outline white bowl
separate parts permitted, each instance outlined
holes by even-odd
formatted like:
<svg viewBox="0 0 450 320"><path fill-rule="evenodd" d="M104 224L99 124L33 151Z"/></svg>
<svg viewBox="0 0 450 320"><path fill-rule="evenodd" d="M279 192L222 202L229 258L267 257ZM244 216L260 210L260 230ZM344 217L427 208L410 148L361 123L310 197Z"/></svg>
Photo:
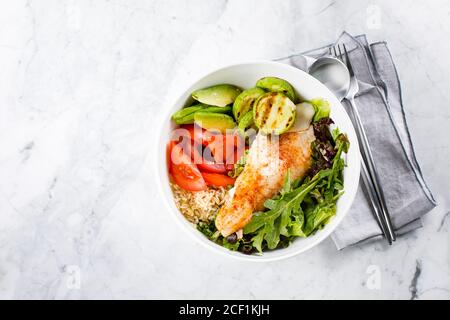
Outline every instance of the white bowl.
<svg viewBox="0 0 450 320"><path fill-rule="evenodd" d="M318 244L332 233L346 215L353 201L357 191L360 173L360 166L359 149L356 135L350 119L341 103L323 84L308 74L294 67L280 63L268 61L258 61L246 63L236 64L224 67L207 74L196 81L179 96L173 104L168 107L161 127L159 141L156 152L157 158L157 177L162 195L170 213L182 228L186 232L206 247L227 256L246 260L259 261L270 261L283 259L302 253ZM166 154L165 150L171 130L176 126L170 119L171 115L185 105L194 90L222 83L229 83L244 88L252 88L258 79L268 76L275 76L286 80L292 84L299 96L305 99L321 97L329 101L331 106L331 117L342 133L346 133L350 142L350 148L346 158L346 167L344 171L344 188L345 192L337 202L337 214L324 228L308 238L299 238L293 241L289 247L266 252L261 255L246 255L239 252L233 252L214 243L208 239L192 225L184 217L176 207L170 187L166 163Z"/></svg>

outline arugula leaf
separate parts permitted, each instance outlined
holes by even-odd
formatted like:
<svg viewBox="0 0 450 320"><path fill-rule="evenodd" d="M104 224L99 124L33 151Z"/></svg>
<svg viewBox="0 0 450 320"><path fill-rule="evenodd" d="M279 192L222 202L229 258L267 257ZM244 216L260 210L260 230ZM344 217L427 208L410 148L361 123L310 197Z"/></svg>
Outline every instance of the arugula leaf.
<svg viewBox="0 0 450 320"><path fill-rule="evenodd" d="M347 153L349 148L349 142L347 136L344 134L339 134L336 138L335 140L336 146L338 150L336 153L335 158L334 158L332 167L333 173L329 178L328 184L328 188L330 188L333 181L337 179L339 179L339 174L340 176L345 164L341 156L342 152L343 152Z"/></svg>
<svg viewBox="0 0 450 320"><path fill-rule="evenodd" d="M235 241L237 242L233 243L228 242L226 238L223 238L222 245L224 247L228 249L233 251L237 251L240 245L240 241Z"/></svg>
<svg viewBox="0 0 450 320"><path fill-rule="evenodd" d="M282 196L288 193L292 190L292 188L291 184L292 184L290 176L290 170L288 170L286 176L285 175L283 186L280 192Z"/></svg>
<svg viewBox="0 0 450 320"><path fill-rule="evenodd" d="M334 138L337 148L342 147L342 152L347 153L349 149L350 144L348 138L345 134L341 133L335 138Z"/></svg>
<svg viewBox="0 0 450 320"><path fill-rule="evenodd" d="M331 134L334 141L336 141L336 138L339 136L340 132L338 127L337 127L331 131Z"/></svg>
<svg viewBox="0 0 450 320"><path fill-rule="evenodd" d="M261 253L262 251L262 245L264 238L264 237L269 230L270 228L270 226L266 226L252 238L252 244L257 250L257 251Z"/></svg>
<svg viewBox="0 0 450 320"><path fill-rule="evenodd" d="M328 203L324 206L318 206L311 212L307 215L306 220L305 229L304 227L303 231L307 237L311 234L331 217L335 215L336 211L336 207L335 203Z"/></svg>
<svg viewBox="0 0 450 320"><path fill-rule="evenodd" d="M273 227L267 232L264 238L266 241L269 249L275 249L277 246L280 240L280 223L281 225L280 219L277 219L274 223Z"/></svg>
<svg viewBox="0 0 450 320"><path fill-rule="evenodd" d="M264 207L268 208L266 209L271 209L275 208L275 207L277 204L277 200L275 199L269 199L264 202Z"/></svg>
<svg viewBox="0 0 450 320"><path fill-rule="evenodd" d="M228 242L226 237L223 237L217 229L215 225L215 221L213 220L207 222L199 222L197 225L197 229L201 232L208 238L212 241L230 250L235 251L240 251L244 253L251 253L252 248L248 248L250 239L240 239L234 243Z"/></svg>
<svg viewBox="0 0 450 320"><path fill-rule="evenodd" d="M295 235L290 232L293 231L300 236L304 234L300 229L303 224L298 216L301 211L300 205L307 194L313 190L317 183L326 177L332 174L332 170L328 169L320 172L309 181L303 184L296 189L292 190L286 186L283 187L284 192L279 199L264 203L269 205L269 210L255 215L250 222L244 229L244 234L255 233L257 234L252 238L254 247L260 252L262 252L262 242L265 240L269 249L275 249L280 241L280 235L289 237ZM285 178L285 185L290 181L289 172ZM292 221L293 216L298 218Z"/></svg>
<svg viewBox="0 0 450 320"><path fill-rule="evenodd" d="M201 222L200 221L197 225L197 229L204 234L207 238L212 239L217 238L217 229L216 229L214 221L210 221L209 223Z"/></svg>
<svg viewBox="0 0 450 320"><path fill-rule="evenodd" d="M290 235L294 237L306 237L306 235L303 230L304 219L303 214L302 216L294 217L294 220L290 223L289 228Z"/></svg>
<svg viewBox="0 0 450 320"><path fill-rule="evenodd" d="M307 237L325 226L336 213L336 202L342 193L343 185L342 174L345 164L341 156L343 152L348 152L349 144L347 136L335 130L330 135L335 149L333 158L328 168L319 170L313 177L307 177L302 181L292 181L289 169L284 179L284 182L279 194L273 198L266 201L264 205L267 211L255 213L252 219L244 229L244 235L251 235L252 246L260 253L266 248L270 250L290 243L294 237Z"/></svg>

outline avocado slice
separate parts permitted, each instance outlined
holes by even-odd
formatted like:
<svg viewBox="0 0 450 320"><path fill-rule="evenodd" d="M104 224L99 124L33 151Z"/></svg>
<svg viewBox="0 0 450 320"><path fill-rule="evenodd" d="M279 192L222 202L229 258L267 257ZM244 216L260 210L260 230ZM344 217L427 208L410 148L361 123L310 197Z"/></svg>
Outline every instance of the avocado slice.
<svg viewBox="0 0 450 320"><path fill-rule="evenodd" d="M240 122L241 118L249 112L253 107L253 103L261 96L266 93L264 90L258 87L245 90L238 96L234 102L233 107L233 114L236 120L236 121Z"/></svg>
<svg viewBox="0 0 450 320"><path fill-rule="evenodd" d="M291 100L295 103L295 92L291 84L288 82L282 79L275 77L266 77L257 81L256 86L271 92L280 92L284 94Z"/></svg>
<svg viewBox="0 0 450 320"><path fill-rule="evenodd" d="M237 96L241 93L241 89L233 85L229 84L221 84L197 90L192 93L192 98L202 103L214 106L223 107L234 102Z"/></svg>
<svg viewBox="0 0 450 320"><path fill-rule="evenodd" d="M228 105L230 106L221 107L213 106L208 106L207 108L200 110L203 112L215 113L232 114L232 106Z"/></svg>
<svg viewBox="0 0 450 320"><path fill-rule="evenodd" d="M194 123L194 116L197 111L201 111L211 113L217 113L232 114L232 106L221 107L211 106L204 104L200 103L195 105L181 109L172 115L172 119L175 123L180 125L183 124L189 124Z"/></svg>
<svg viewBox="0 0 450 320"><path fill-rule="evenodd" d="M236 125L232 117L228 115L219 113L214 113L199 111L194 114L194 122L201 127L208 130L213 131L219 131L223 133L228 129L233 129Z"/></svg>
<svg viewBox="0 0 450 320"><path fill-rule="evenodd" d="M172 115L172 119L175 123L180 124L184 124L193 123L194 121L194 113L200 110L206 109L206 105L200 104L188 107L179 110Z"/></svg>
<svg viewBox="0 0 450 320"><path fill-rule="evenodd" d="M253 110L253 114L255 125L259 128L262 133L279 135L288 131L294 124L296 116L296 105L286 96L282 93L278 92L270 92L260 97L255 103Z"/></svg>

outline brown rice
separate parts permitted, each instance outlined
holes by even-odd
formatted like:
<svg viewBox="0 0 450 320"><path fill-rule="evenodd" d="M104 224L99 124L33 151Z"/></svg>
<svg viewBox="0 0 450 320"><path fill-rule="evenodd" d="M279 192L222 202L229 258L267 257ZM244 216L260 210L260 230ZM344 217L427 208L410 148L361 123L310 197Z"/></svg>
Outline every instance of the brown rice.
<svg viewBox="0 0 450 320"><path fill-rule="evenodd" d="M218 211L224 203L228 194L228 190L222 187L218 188L214 188L210 187L204 191L191 192L183 189L174 183L170 183L176 205L183 215L191 222L195 224L201 221L206 222L213 220Z"/></svg>

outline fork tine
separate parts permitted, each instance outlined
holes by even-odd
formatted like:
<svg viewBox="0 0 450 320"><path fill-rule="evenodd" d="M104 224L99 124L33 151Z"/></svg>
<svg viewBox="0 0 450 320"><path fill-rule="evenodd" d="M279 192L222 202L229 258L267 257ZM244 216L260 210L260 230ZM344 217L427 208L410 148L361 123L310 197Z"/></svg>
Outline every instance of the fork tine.
<svg viewBox="0 0 450 320"><path fill-rule="evenodd" d="M341 49L341 45L338 45L339 58L345 63L343 54L342 53Z"/></svg>
<svg viewBox="0 0 450 320"><path fill-rule="evenodd" d="M336 49L336 46L333 46L334 56L337 57L338 57Z"/></svg>
<svg viewBox="0 0 450 320"><path fill-rule="evenodd" d="M348 52L344 43L343 46L346 60L346 64L350 74L350 76L354 76L354 74L352 66L350 62L349 55L348 57Z"/></svg>

